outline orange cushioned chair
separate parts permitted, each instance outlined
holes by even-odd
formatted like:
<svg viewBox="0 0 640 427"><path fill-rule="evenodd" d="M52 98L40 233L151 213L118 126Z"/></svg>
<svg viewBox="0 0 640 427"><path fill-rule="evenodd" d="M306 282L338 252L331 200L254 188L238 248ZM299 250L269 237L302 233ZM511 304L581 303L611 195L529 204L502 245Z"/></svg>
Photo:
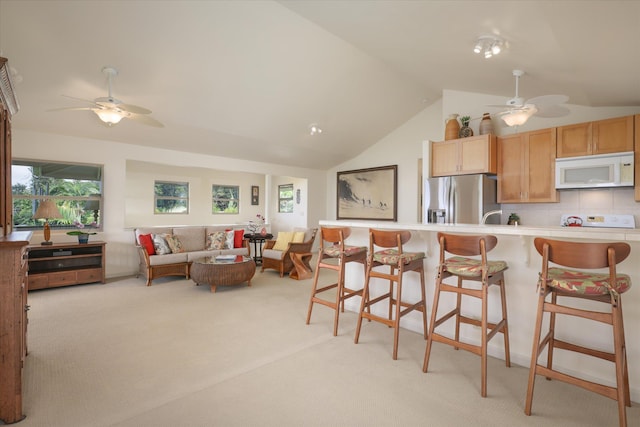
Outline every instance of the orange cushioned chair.
<svg viewBox="0 0 640 427"><path fill-rule="evenodd" d="M369 229L369 249L363 296L360 308L354 343L358 343L363 318L380 322L394 329L393 360L397 359L400 318L415 310L422 312L422 320L425 339L427 332L426 307L424 269L425 252L404 252L403 245L411 239L411 231L392 231ZM404 273L413 271L420 275L420 286L421 298L416 302L410 303L402 300ZM381 278L389 281L389 292L371 299L370 286L370 278ZM389 299L388 314L386 318L371 313L370 307L387 299ZM389 267L389 272L374 270L378 267Z"/></svg>
<svg viewBox="0 0 640 427"><path fill-rule="evenodd" d="M367 247L345 245L345 241L351 233L351 229L347 227L321 227L320 234L321 238L317 264L308 310L306 324L310 323L313 304L317 303L335 309L333 335L337 335L339 316L340 311L344 312L344 301L355 296L362 296L363 288L356 290L345 287L345 273L346 265L351 262L361 263L366 275ZM339 272L335 283L318 288L318 281L321 267ZM320 297L317 295L336 288L335 302Z"/></svg>
<svg viewBox="0 0 640 427"><path fill-rule="evenodd" d="M542 270L538 283L538 307L535 328L525 410L525 415L531 415L532 402L536 375L540 375L565 382L605 396L617 401L620 427L627 427L626 406L631 406L621 295L631 287L630 276L616 273L616 265L626 259L630 253L630 247L626 242L610 243L570 242L536 238L534 242L535 249L542 255ZM585 347L556 338L555 333L557 315L574 316L611 325L613 333L613 351L609 352ZM612 362L615 366L615 386L600 385L553 369L553 357L555 349L575 352ZM603 312L577 308L558 303L559 298L578 298L601 302L607 305L607 310ZM544 313L549 313L549 330L541 340L541 335ZM547 356L546 366L538 363L538 358L546 346ZM606 267L609 272L581 271L573 269L601 269ZM550 262L558 266L550 266ZM592 331L586 330L587 335Z"/></svg>
<svg viewBox="0 0 640 427"><path fill-rule="evenodd" d="M489 261L486 254L497 245L497 237L489 235L453 235L439 232L437 236L440 246L440 258L429 332L422 371L427 372L431 349L433 341L444 343L452 346L456 349L460 348L481 356L481 397L487 397L487 343L499 332L503 333L506 365L510 366L509 340L504 276L504 272L508 267L505 261ZM500 288L501 304L501 318L496 324L488 321L488 310L489 288L492 284ZM470 324L481 328L480 346L460 341L460 323ZM482 312L479 320L463 314L461 308L463 296L476 298L482 301ZM456 307L438 319L437 314L441 292L450 292L456 294ZM437 333L435 329L454 316L455 318L455 334L453 339ZM443 280L454 276L457 280L457 285L444 283ZM472 282L472 287L463 286L464 282ZM447 253L457 255L446 259ZM473 286L474 282L480 285L479 289Z"/></svg>

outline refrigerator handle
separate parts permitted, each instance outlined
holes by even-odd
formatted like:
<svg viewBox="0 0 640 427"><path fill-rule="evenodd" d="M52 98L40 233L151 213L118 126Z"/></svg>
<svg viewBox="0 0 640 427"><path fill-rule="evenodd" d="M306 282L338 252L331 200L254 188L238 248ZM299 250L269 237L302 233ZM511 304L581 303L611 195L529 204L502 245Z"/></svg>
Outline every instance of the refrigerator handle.
<svg viewBox="0 0 640 427"><path fill-rule="evenodd" d="M455 200L455 195L457 190L456 185L456 181L454 177L448 177L449 183L448 187L447 204L448 204L447 209L449 213L448 223L455 223L457 216L456 208L457 208Z"/></svg>

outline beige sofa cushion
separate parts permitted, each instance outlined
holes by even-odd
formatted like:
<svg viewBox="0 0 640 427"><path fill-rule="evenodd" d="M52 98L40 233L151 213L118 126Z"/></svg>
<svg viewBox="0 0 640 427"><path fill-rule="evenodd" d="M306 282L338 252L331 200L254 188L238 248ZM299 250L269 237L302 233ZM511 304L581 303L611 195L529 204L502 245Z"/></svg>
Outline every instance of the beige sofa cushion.
<svg viewBox="0 0 640 427"><path fill-rule="evenodd" d="M178 237L185 252L190 252L204 250L206 238L205 235L205 227L195 226L191 226L187 227L179 227L173 228L173 234Z"/></svg>

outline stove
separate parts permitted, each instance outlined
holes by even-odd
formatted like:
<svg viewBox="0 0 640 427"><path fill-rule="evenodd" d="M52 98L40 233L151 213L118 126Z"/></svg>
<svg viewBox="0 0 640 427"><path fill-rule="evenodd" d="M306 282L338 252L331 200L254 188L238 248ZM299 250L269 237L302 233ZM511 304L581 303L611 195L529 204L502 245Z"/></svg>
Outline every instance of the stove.
<svg viewBox="0 0 640 427"><path fill-rule="evenodd" d="M633 215L615 215L611 214L605 215L581 215L565 214L561 217L560 226L573 226L607 228L635 228L635 220Z"/></svg>

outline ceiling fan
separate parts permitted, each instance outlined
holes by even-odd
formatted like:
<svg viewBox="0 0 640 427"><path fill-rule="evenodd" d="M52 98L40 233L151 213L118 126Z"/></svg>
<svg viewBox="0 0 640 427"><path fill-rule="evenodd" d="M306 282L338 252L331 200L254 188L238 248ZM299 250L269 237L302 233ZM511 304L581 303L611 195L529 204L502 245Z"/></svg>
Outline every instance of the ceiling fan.
<svg viewBox="0 0 640 427"><path fill-rule="evenodd" d="M519 78L523 76L525 72L521 70L513 70L513 75L515 78L515 97L508 100L505 105L488 105L492 107L507 107L507 109L497 114L508 126L521 126L533 115L540 117L560 117L569 114L569 109L559 104L567 102L569 98L565 95L543 95L526 100L519 96Z"/></svg>
<svg viewBox="0 0 640 427"><path fill-rule="evenodd" d="M112 78L118 75L118 70L112 67L105 66L101 71L107 76L108 82L108 96L96 98L94 101L63 95L65 97L78 100L92 104L91 106L85 107L60 108L52 111L70 110L71 111L87 110L92 111L108 126L112 126L118 123L124 118L130 119L139 123L160 128L165 126L161 123L148 115L153 111L136 105L126 104L112 96Z"/></svg>

